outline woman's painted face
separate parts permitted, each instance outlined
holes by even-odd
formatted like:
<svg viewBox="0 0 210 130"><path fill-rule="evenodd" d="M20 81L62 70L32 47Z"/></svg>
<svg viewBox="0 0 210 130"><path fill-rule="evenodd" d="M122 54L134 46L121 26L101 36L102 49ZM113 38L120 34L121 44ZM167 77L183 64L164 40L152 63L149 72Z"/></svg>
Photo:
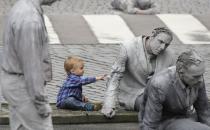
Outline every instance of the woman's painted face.
<svg viewBox="0 0 210 130"><path fill-rule="evenodd" d="M172 41L172 37L168 34L163 32L163 33L158 34L158 35L151 40L149 44L152 52L154 55L158 55L163 51L169 46L171 41Z"/></svg>

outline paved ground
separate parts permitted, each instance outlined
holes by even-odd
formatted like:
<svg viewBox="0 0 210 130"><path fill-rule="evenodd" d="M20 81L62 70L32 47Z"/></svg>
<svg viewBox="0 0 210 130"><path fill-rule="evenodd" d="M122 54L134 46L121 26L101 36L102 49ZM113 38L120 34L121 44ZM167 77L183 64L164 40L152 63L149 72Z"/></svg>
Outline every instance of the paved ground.
<svg viewBox="0 0 210 130"><path fill-rule="evenodd" d="M50 7L46 7L44 8L47 14L119 14L120 12L112 10L110 3L113 0L61 0L61 1L54 4L52 8ZM160 13L181 13L200 14L205 14L210 12L210 1L208 0L152 0L157 2L160 6ZM1 0L0 3L0 12L1 14L5 14L10 8L14 3L14 2L18 0Z"/></svg>
<svg viewBox="0 0 210 130"><path fill-rule="evenodd" d="M82 124L78 125L54 125L54 130L100 130L98 129L103 130L137 130L138 128L138 124L136 123L109 123L108 125L106 124L88 124L80 125ZM3 130L9 130L9 126L5 126L1 125L3 126L0 125L0 129Z"/></svg>

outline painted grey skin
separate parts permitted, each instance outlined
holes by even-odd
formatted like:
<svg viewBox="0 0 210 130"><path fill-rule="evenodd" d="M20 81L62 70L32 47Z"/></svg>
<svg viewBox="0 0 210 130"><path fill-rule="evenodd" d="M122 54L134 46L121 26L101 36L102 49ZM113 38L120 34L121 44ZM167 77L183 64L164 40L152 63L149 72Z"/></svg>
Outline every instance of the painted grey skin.
<svg viewBox="0 0 210 130"><path fill-rule="evenodd" d="M9 13L5 22L4 32L3 37L3 42L4 44L3 49L1 81L2 91L4 97L9 104L10 118L10 122L11 130L53 130L52 122L51 117L51 110L45 90L46 81L50 81L52 76L51 63L48 51L48 37L43 17L43 13L41 5L50 5L57 0L19 0L13 7Z"/></svg>
<svg viewBox="0 0 210 130"><path fill-rule="evenodd" d="M115 9L123 11L129 14L137 14L150 15L159 13L158 9L158 5L157 2L155 3L150 0L114 0L111 2L111 6Z"/></svg>
<svg viewBox="0 0 210 130"><path fill-rule="evenodd" d="M134 110L138 111L139 108L138 97L141 97L147 82L152 76L153 74L158 72L167 67L174 65L175 61L173 54L170 49L166 49L170 44L172 40L172 33L168 29L164 28L155 28L151 36L141 36L137 37L130 41L125 42L121 44L121 50L112 68L110 76L107 83L107 89L105 95L104 104L101 112L107 117L111 118L115 115L117 98L120 104L120 105L124 107L128 110ZM133 107L137 106L137 108Z"/></svg>
<svg viewBox="0 0 210 130"><path fill-rule="evenodd" d="M210 130L210 114L208 101L203 75L205 71L204 61L201 58L195 51L190 50L183 53L179 56L177 61L176 66L170 67L155 75L149 83L145 91L144 96L139 114L140 130Z"/></svg>

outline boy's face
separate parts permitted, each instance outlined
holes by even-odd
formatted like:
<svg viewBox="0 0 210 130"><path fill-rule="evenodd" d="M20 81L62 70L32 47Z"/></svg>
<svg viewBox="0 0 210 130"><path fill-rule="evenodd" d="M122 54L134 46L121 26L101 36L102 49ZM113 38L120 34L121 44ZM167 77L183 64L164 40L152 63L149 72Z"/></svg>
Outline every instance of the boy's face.
<svg viewBox="0 0 210 130"><path fill-rule="evenodd" d="M77 64L76 64L74 68L73 68L71 73L76 74L74 75L82 76L84 73L84 63L82 62Z"/></svg>

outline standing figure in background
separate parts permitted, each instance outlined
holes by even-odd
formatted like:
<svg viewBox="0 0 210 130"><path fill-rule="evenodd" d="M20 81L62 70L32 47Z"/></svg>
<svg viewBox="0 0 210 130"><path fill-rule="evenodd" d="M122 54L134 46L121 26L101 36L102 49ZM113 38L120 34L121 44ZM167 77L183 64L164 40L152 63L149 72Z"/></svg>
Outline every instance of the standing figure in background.
<svg viewBox="0 0 210 130"><path fill-rule="evenodd" d="M45 88L46 83L52 79L52 72L51 61L48 49L48 36L43 16L43 11L40 5L49 5L58 0L20 0L16 2L16 3L8 14L4 29L3 40L4 45L3 48L3 55L1 67L2 68L1 79L2 92L4 97L9 104L10 118L10 124L11 130L53 130L51 115L51 107L50 107Z"/></svg>

